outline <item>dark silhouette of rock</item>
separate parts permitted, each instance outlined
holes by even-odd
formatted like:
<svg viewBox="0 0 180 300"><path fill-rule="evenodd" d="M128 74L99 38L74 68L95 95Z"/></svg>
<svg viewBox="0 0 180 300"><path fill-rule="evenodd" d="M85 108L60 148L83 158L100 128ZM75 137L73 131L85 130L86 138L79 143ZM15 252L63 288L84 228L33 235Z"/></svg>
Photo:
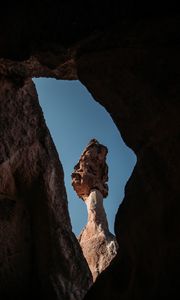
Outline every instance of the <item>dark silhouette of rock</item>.
<svg viewBox="0 0 180 300"><path fill-rule="evenodd" d="M87 44L85 54L78 59L78 76L82 82L99 102L106 107L119 129L126 144L133 149L137 156L137 163L131 176L126 186L124 199L117 212L115 224L115 232L119 247L119 251L113 263L97 279L91 290L87 294L85 300L100 298L107 300L127 299L132 300L179 298L179 291L180 279L179 274L180 254L180 242L178 237L180 232L180 224L179 220L180 208L179 197L180 193L179 178L180 162L179 155L180 148L179 129L179 117L180 107L179 96L180 92L178 83L180 76L180 58L178 57L177 42L173 41L179 27L175 20L154 20L150 19L136 23L136 27L129 29L129 35L120 33L118 39L124 45L101 51L92 51ZM113 42L111 36L108 43ZM166 34L168 27L170 33Z"/></svg>

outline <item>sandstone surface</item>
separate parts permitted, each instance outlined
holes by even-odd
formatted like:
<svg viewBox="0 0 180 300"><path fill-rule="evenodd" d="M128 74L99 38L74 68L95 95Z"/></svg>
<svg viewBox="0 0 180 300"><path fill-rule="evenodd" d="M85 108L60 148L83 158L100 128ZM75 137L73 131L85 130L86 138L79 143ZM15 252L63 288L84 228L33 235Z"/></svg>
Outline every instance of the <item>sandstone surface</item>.
<svg viewBox="0 0 180 300"><path fill-rule="evenodd" d="M27 79L20 83L9 78L1 78L0 83L0 196L0 299L7 299L43 299L81 299L91 284L91 275L76 238L73 233L68 213L66 193L64 185L63 170L49 132L46 126L41 109L39 105L35 87L31 79Z"/></svg>
<svg viewBox="0 0 180 300"><path fill-rule="evenodd" d="M108 196L108 187L107 183L108 179L108 167L106 163L106 156L109 150L105 146L99 143L96 139L92 139L83 152L77 165L76 165L72 174L72 184L78 196L83 199L87 207L88 217L88 222L78 238L80 244L83 252L93 276L93 280L95 281L99 274L107 268L112 260L117 255L118 245L115 236L109 232L107 217L103 205L103 197Z"/></svg>
<svg viewBox="0 0 180 300"><path fill-rule="evenodd" d="M86 198L85 202L87 206L88 214L88 220L87 224L83 230L78 238L80 244L84 255L87 261L93 276L93 280L95 281L101 272L105 270L109 265L114 257L117 255L118 245L115 236L109 232L108 224L106 214L103 205L103 195L97 190L95 189L90 192L90 196Z"/></svg>
<svg viewBox="0 0 180 300"><path fill-rule="evenodd" d="M104 198L108 193L108 186L106 182L108 181L108 167L106 163L106 157L108 150L105 146L99 143L96 139L92 139L87 146L83 152L78 163L74 168L74 172L72 174L72 185L76 192L79 197L85 200L89 195L92 189L96 189L100 191Z"/></svg>

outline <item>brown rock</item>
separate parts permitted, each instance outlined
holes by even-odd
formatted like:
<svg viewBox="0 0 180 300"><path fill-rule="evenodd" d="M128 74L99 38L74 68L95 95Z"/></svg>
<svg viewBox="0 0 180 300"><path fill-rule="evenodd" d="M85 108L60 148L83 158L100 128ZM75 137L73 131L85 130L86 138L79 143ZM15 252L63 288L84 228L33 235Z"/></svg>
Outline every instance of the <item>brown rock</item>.
<svg viewBox="0 0 180 300"><path fill-rule="evenodd" d="M30 79L21 82L21 86L11 79L1 78L0 83L0 196L0 299L47 299L66 299L73 300L82 298L91 284L91 275L77 240L73 234L68 213L66 193L64 185L63 170L49 132L45 124L42 112L38 102L37 95L34 85Z"/></svg>
<svg viewBox="0 0 180 300"><path fill-rule="evenodd" d="M89 195L92 189L96 189L100 191L105 198L108 194L108 186L106 183L108 180L108 168L105 160L108 151L106 147L98 142L96 139L92 139L87 146L82 154L78 163L74 168L74 172L72 174L72 185L76 192L79 197L85 200Z"/></svg>
<svg viewBox="0 0 180 300"><path fill-rule="evenodd" d="M117 253L118 245L114 236L109 231L107 219L103 204L103 196L107 197L108 191L108 187L107 183L108 177L108 168L106 162L106 157L108 150L104 145L100 144L97 140L93 139L89 143L82 154L78 163L75 167L72 176L72 185L79 197L80 197L85 201L88 213L88 220L87 224L81 233L78 239L93 276L93 280L95 281L97 277L110 263Z"/></svg>
<svg viewBox="0 0 180 300"><path fill-rule="evenodd" d="M86 198L85 202L87 206L88 214L88 220L87 224L83 230L78 238L80 244L84 255L87 261L93 276L93 280L95 281L99 274L107 268L112 260L117 254L118 245L115 236L109 232L107 219L105 211L103 207L103 196L98 190L95 189L90 192L90 196Z"/></svg>

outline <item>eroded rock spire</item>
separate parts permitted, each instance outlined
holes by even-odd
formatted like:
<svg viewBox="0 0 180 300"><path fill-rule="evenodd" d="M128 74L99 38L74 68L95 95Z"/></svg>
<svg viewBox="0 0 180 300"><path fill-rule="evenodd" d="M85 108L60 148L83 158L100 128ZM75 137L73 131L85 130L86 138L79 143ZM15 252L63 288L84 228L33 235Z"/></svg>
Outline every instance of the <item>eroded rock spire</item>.
<svg viewBox="0 0 180 300"><path fill-rule="evenodd" d="M87 146L82 154L78 163L74 168L74 172L72 174L72 185L78 196L84 200L88 197L92 189L96 189L100 191L104 198L108 195L108 187L107 183L108 179L108 167L106 163L106 156L109 150L105 146L99 143L96 139L92 139Z"/></svg>
<svg viewBox="0 0 180 300"><path fill-rule="evenodd" d="M107 197L108 193L108 187L107 183L108 179L108 167L106 163L106 156L109 150L105 146L99 143L96 139L92 139L83 152L78 163L74 168L74 172L72 174L72 185L78 196L83 199L87 206L88 216L88 222L78 238L80 244L93 276L93 280L95 281L98 275L108 266L115 255L116 255L118 246L114 235L109 232L108 224L106 214L103 205L103 198Z"/></svg>

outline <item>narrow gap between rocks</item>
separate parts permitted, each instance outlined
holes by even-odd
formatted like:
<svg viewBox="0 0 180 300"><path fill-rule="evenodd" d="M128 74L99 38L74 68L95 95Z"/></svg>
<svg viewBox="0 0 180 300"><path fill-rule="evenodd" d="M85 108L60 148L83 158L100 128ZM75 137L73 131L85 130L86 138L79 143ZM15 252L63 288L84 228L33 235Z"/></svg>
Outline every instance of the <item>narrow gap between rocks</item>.
<svg viewBox="0 0 180 300"><path fill-rule="evenodd" d="M69 210L73 231L77 237L83 253L92 274L93 282L95 281L101 272L107 268L112 260L116 256L119 246L114 235L114 225L115 215L119 206L123 198L125 185L132 172L136 159L134 154L124 143L118 130L108 112L97 102L92 97L85 87L78 81L57 81L53 79L41 79L34 79L37 90L40 104L42 108L46 122L51 134L64 169L65 183L67 194ZM107 183L109 187L108 191Z"/></svg>
<svg viewBox="0 0 180 300"><path fill-rule="evenodd" d="M110 232L114 233L114 221L117 210L124 196L124 189L127 181L131 174L136 162L136 157L133 151L125 145L117 128L108 112L99 103L95 101L85 87L78 81L70 81L41 78L34 78L33 80L36 86L41 107L43 111L46 122L51 134L59 155L60 160L63 166L65 177L65 184L67 193L69 210L73 230L76 236L80 234L81 231L87 222L87 215L86 206L80 198L76 194L71 185L71 174L81 155L88 142L93 138L95 138L108 148L107 163L109 168L108 175L109 179L108 183L109 189L109 195L104 201L104 207L107 215Z"/></svg>

